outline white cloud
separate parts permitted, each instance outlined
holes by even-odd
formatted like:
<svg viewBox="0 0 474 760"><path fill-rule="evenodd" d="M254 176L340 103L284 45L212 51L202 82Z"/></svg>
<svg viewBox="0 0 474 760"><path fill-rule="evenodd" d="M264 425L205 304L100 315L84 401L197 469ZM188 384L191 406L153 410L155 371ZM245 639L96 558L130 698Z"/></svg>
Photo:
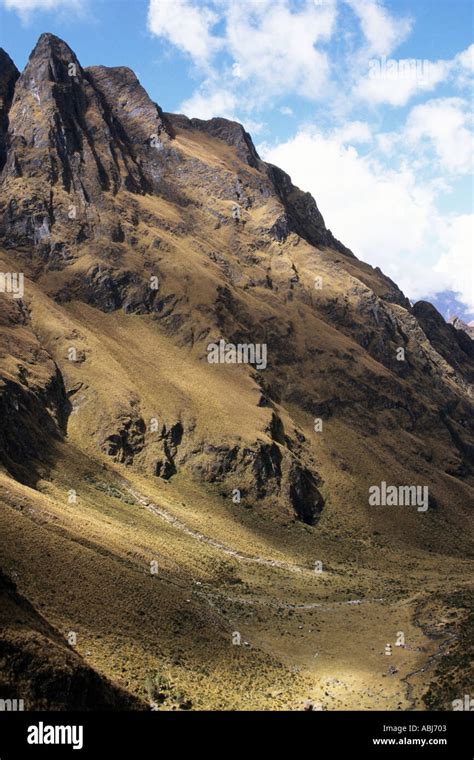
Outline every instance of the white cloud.
<svg viewBox="0 0 474 760"><path fill-rule="evenodd" d="M372 132L368 123L359 121L354 121L352 122L348 122L342 127L336 129L333 134L336 139L342 144L352 143L353 145L358 144L370 143L373 139Z"/></svg>
<svg viewBox="0 0 474 760"><path fill-rule="evenodd" d="M29 21L33 13L39 11L49 11L56 10L60 8L64 8L76 11L80 9L82 5L82 0L2 0L6 9L17 12L23 22Z"/></svg>
<svg viewBox="0 0 474 760"><path fill-rule="evenodd" d="M355 81L354 92L355 97L372 104L389 104L393 106L404 106L413 97L433 90L442 82L451 82L456 86L460 88L473 85L474 59L474 44L451 59L447 60L432 61L427 59L395 59L384 56L370 59L367 64L367 71L361 73L359 79ZM359 58L359 66L364 65Z"/></svg>
<svg viewBox="0 0 474 760"><path fill-rule="evenodd" d="M233 120L237 120L235 114L238 103L237 97L228 89L214 88L212 81L209 85L202 88L181 104L180 109L183 113L192 117L203 119L208 119L219 116Z"/></svg>
<svg viewBox="0 0 474 760"><path fill-rule="evenodd" d="M469 87L472 95L474 68L474 44L471 44L468 48L457 55L454 59L454 64L453 68L455 73L455 82L457 86L461 88L465 87Z"/></svg>
<svg viewBox="0 0 474 760"><path fill-rule="evenodd" d="M382 4L376 0L345 0L355 13L359 19L362 31L367 43L367 52L371 55L388 55L407 38L412 28L412 20L408 18L394 18Z"/></svg>
<svg viewBox="0 0 474 760"><path fill-rule="evenodd" d="M354 146L344 144L338 135L333 133L327 136L312 130L302 130L292 139L264 153L266 159L279 165L291 174L293 181L305 190L312 192L329 225L341 239L359 255L372 263L377 263L383 250L382 258L388 260L403 249L415 249L421 244L423 233L431 206L429 193L413 193L414 177L409 171L399 173L383 169L378 163L360 155ZM404 242L400 239L400 231L404 227L408 233L403 236ZM420 215L424 217L420 226Z"/></svg>
<svg viewBox="0 0 474 760"><path fill-rule="evenodd" d="M193 113L216 115L215 105L224 100L228 114L230 97L223 97L224 90L238 101L240 114L262 109L289 95L298 96L310 101L329 100L333 112L348 112L358 104L404 106L415 96L431 92L441 83L450 78L461 86L466 84L472 64L473 46L449 61L386 58L411 34L412 18L394 16L379 0L302 0L296 3L290 0L149 0L148 26L154 35L166 39L189 56L205 78L192 97L181 106L182 111L189 103L197 109ZM360 26L363 38L345 48L345 43L326 46L340 30L336 25L343 5L350 6Z"/></svg>
<svg viewBox="0 0 474 760"><path fill-rule="evenodd" d="M236 2L231 0L226 8L226 48L238 67L239 77L266 99L283 93L295 92L309 99L317 97L326 81L329 71L327 55L316 47L318 42L329 39L333 31L336 13L334 0L328 0L321 6L311 3L302 3L295 9L285 0L275 0L271 4L261 3Z"/></svg>
<svg viewBox="0 0 474 760"><path fill-rule="evenodd" d="M464 217L443 217L437 207L439 183L422 180L408 163L396 171L371 155L361 155L353 145L347 144L347 136L341 131L324 134L308 128L300 130L292 139L271 148L259 145L259 151L264 159L280 166L291 175L294 183L313 194L328 226L360 258L375 266L380 266L384 272L394 279L410 298L418 299L449 288L460 292L463 302L472 306L472 288L469 284L469 235Z"/></svg>
<svg viewBox="0 0 474 760"><path fill-rule="evenodd" d="M441 82L446 79L450 70L450 63L443 61L434 62L427 60L405 59L387 59L383 57L379 59L370 59L367 74L361 77L354 89L354 95L361 100L374 104L386 103L395 106L404 106L411 98L420 93L431 91Z"/></svg>
<svg viewBox="0 0 474 760"><path fill-rule="evenodd" d="M432 147L442 168L449 172L462 174L471 172L473 168L473 138L471 126L472 122L472 114L468 102L460 98L441 98L428 101L413 108L408 117L406 126L403 132L403 138L408 140L411 144L422 148L424 142L428 142L428 147Z"/></svg>
<svg viewBox="0 0 474 760"><path fill-rule="evenodd" d="M474 44L449 60L432 61L428 59L401 59L389 58L385 55L368 59L360 51L354 64L353 79L354 84L353 93L355 98L370 104L387 104L398 107L406 105L409 100L418 95L432 91L441 83L451 84L458 88L473 87L474 59Z"/></svg>
<svg viewBox="0 0 474 760"><path fill-rule="evenodd" d="M228 91L231 96L224 99L229 110L229 100L238 97L242 111L263 107L276 98L294 93L313 101L319 97L328 81L330 73L328 54L318 46L330 39L335 27L337 0L325 0L321 3L310 0L304 0L295 5L291 0L196 0L149 0L148 28L155 35L165 39L190 56L194 64L207 76L192 98L180 107L196 107L192 114L212 113L216 104L224 100L223 92ZM214 57L220 52L231 60L228 64Z"/></svg>
<svg viewBox="0 0 474 760"><path fill-rule="evenodd" d="M209 90L202 90L195 93L187 100L182 103L179 110L193 118L197 118L206 120L215 117L220 117L243 123L245 129L254 136L262 132L265 125L260 121L247 117L243 117L237 115L239 104L237 97L225 89L213 89L212 83Z"/></svg>
<svg viewBox="0 0 474 760"><path fill-rule="evenodd" d="M191 56L196 63L204 65L209 61L220 46L220 41L212 34L212 29L218 20L218 15L205 5L194 3L189 0L150 0L148 12L148 28L154 35L163 37L180 49Z"/></svg>
<svg viewBox="0 0 474 760"><path fill-rule="evenodd" d="M459 66L461 68L472 73L474 72L474 44L471 44L467 49L463 51L455 57L455 60Z"/></svg>
<svg viewBox="0 0 474 760"><path fill-rule="evenodd" d="M461 294L461 300L468 306L470 311L474 311L474 268L472 251L474 250L474 214L456 215L451 219L446 220L444 224L440 224L440 244L444 252L437 263L435 268L444 280L446 289L452 290Z"/></svg>

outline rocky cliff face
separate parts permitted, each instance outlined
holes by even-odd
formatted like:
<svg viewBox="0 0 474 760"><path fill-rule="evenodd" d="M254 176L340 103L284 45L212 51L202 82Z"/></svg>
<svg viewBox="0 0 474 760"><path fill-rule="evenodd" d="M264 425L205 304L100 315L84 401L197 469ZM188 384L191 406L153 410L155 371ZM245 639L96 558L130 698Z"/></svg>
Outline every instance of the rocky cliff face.
<svg viewBox="0 0 474 760"><path fill-rule="evenodd" d="M15 84L19 76L19 72L13 62L5 51L0 50L0 170L5 163L7 148L7 138L9 119L9 114L14 92Z"/></svg>

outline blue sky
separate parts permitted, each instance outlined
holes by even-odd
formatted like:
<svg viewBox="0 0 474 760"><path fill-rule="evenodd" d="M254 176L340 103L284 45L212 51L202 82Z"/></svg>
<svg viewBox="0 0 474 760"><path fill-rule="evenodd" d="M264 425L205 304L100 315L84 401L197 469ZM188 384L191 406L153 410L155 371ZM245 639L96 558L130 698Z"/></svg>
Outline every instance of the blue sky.
<svg viewBox="0 0 474 760"><path fill-rule="evenodd" d="M66 40L83 64L126 65L134 70L153 99L166 110L206 118L219 115L240 120L251 133L262 157L283 167L301 188L312 191L331 231L361 258L380 267L399 284L411 299L429 298L447 314L455 312L474 320L472 177L473 159L472 114L473 92L473 13L471 0L199 0L0 0L0 42L21 70L41 31L50 31Z"/></svg>

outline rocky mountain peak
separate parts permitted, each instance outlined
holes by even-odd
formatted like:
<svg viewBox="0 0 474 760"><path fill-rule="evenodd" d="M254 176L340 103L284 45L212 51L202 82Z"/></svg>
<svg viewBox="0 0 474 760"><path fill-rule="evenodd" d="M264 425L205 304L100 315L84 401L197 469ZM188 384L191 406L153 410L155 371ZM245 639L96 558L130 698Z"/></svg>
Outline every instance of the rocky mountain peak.
<svg viewBox="0 0 474 760"><path fill-rule="evenodd" d="M69 66L74 65L80 70L80 64L75 54L66 42L53 34L49 33L42 33L30 55L24 74L30 77L35 81L40 81L44 79L54 82L66 84L71 84L70 78L74 75Z"/></svg>
<svg viewBox="0 0 474 760"><path fill-rule="evenodd" d="M467 334L470 338L474 339L474 325L472 322L468 324L463 320L455 315L448 319L448 323L452 325L455 329L460 330Z"/></svg>
<svg viewBox="0 0 474 760"><path fill-rule="evenodd" d="M50 187L57 187L75 195L78 202L87 203L94 201L100 202L100 196L105 191L117 192L122 186L134 192L142 192L146 184L140 165L140 161L131 146L129 137L114 114L115 107L94 85L93 76L83 70L76 56L66 43L51 34L42 34L16 84L15 95L10 113L9 136L11 147L3 178L27 176L31 179L36 178ZM131 91L132 85L141 90L136 78L131 84L129 75L120 70L120 77ZM110 79L117 80L117 72L113 72Z"/></svg>
<svg viewBox="0 0 474 760"><path fill-rule="evenodd" d="M172 128L159 106L151 100L133 71L127 67L115 67L93 66L86 69L87 74L96 89L101 95L129 141L138 148L161 142L172 136Z"/></svg>

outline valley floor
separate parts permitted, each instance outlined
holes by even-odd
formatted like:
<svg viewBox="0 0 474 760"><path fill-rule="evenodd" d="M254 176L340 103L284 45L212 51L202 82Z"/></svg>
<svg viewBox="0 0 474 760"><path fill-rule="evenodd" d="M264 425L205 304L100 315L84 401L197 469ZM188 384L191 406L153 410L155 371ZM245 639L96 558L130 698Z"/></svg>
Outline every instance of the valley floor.
<svg viewBox="0 0 474 760"><path fill-rule="evenodd" d="M277 526L240 506L224 504L218 493L203 493L182 476L154 484L115 465L100 468L79 454L73 458L65 450L50 478L32 490L3 475L0 481L0 529L3 536L0 565L40 616L92 669L141 702L142 709L301 710L309 698L317 710L400 710L427 709L426 694L431 690L427 705L449 710L453 699L464 697L468 675L463 658L456 650L469 605L470 562L427 552L399 553L381 542L352 539L291 521ZM2 639L33 641L47 662L49 641L30 621L2 618ZM32 671L26 710L38 706L38 673ZM20 673L2 671L5 665L0 656L0 683L13 685ZM441 660L451 661L449 678L436 687Z"/></svg>

